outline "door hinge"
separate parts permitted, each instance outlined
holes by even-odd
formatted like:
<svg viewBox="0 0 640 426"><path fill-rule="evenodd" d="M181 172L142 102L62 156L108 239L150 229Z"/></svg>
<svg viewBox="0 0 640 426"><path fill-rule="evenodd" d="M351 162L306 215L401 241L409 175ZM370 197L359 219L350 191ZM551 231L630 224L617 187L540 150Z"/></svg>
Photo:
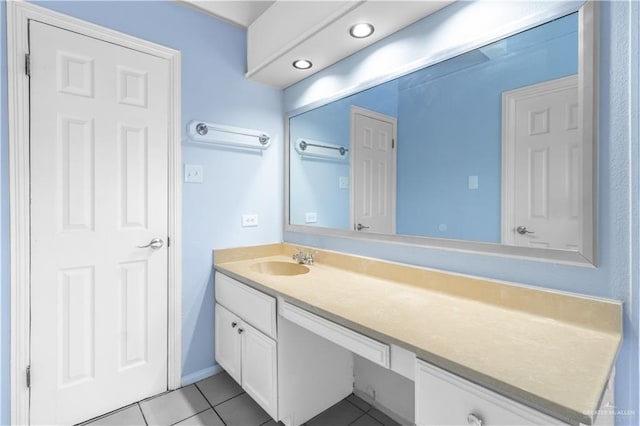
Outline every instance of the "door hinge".
<svg viewBox="0 0 640 426"><path fill-rule="evenodd" d="M30 54L28 53L26 54L25 55L25 71L26 75L30 77L31 75L30 56Z"/></svg>
<svg viewBox="0 0 640 426"><path fill-rule="evenodd" d="M31 371L30 366L27 366L26 369L26 384L27 388L30 388L31 384Z"/></svg>
<svg viewBox="0 0 640 426"><path fill-rule="evenodd" d="M170 247L171 243L169 235L167 238L167 247Z"/></svg>
<svg viewBox="0 0 640 426"><path fill-rule="evenodd" d="M395 139L392 139L392 149L395 148Z"/></svg>

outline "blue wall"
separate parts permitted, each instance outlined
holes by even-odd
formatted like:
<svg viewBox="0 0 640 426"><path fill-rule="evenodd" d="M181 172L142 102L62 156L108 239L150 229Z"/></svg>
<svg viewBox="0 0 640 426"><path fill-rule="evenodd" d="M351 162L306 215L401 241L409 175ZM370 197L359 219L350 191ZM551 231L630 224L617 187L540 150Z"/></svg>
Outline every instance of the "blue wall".
<svg viewBox="0 0 640 426"><path fill-rule="evenodd" d="M295 144L298 138L309 139L346 147L350 147L351 106L357 106L395 117L397 116L398 82L392 81L307 112L290 119L290 200L290 219L293 224L305 225L305 212L316 212L318 220L313 226L343 229L350 229L350 192L348 188L339 188L339 177L350 177L348 154L344 160L331 160L300 156L295 149Z"/></svg>
<svg viewBox="0 0 640 426"><path fill-rule="evenodd" d="M204 184L183 184L183 381L194 381L214 371L213 332L213 316L212 248L259 244L281 241L283 160L282 151L282 91L244 79L246 65L246 31L174 2L157 1L127 2L89 1L55 2L45 1L39 5L182 51L182 117L184 129L188 120L199 119L235 126L259 129L268 132L273 139L271 148L260 155L235 151L196 147L187 143L184 131L183 156L184 163L202 165L204 169ZM8 406L9 366L7 357L9 345L7 322L9 308L8 253L5 246L8 234L7 213L6 111L3 107L1 140L2 154L2 272L1 297L2 338L0 348L3 354L0 385L2 390L2 415L0 423L8 423ZM240 218L242 213L255 213L259 215L260 226L256 228L242 228ZM5 51L3 47L2 56L2 84L6 85ZM0 34L0 41L4 47L6 38L4 28ZM7 96L3 90L2 101L4 107ZM0 5L4 20L5 2Z"/></svg>
<svg viewBox="0 0 640 426"><path fill-rule="evenodd" d="M578 73L578 14L573 14L400 78L398 116L397 233L402 234L501 243L502 92ZM473 190L468 188L468 176L478 176L479 186Z"/></svg>
<svg viewBox="0 0 640 426"><path fill-rule="evenodd" d="M446 270L547 288L621 300L624 304L624 342L617 361L616 389L617 423L623 425L640 425L638 384L639 380L638 351L639 305L640 279L638 272L640 231L638 225L639 202L638 175L638 125L638 65L639 3L634 1L599 2L600 50L599 64L598 195L598 264L596 268L574 266L397 244L285 232L285 241ZM435 14L341 61L286 89L284 95L284 111L295 110L323 98L337 95L360 83L379 81L385 74L406 72L419 66L495 40L500 34L511 34L517 27L564 15L575 6L567 2L457 2Z"/></svg>

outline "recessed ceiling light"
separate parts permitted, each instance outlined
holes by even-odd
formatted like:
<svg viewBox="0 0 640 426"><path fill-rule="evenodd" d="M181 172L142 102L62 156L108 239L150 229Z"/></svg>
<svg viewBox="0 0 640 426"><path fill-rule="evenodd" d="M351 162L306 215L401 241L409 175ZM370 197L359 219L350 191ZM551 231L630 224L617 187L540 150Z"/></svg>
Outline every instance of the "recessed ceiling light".
<svg viewBox="0 0 640 426"><path fill-rule="evenodd" d="M349 31L350 35L355 38L365 38L369 36L374 33L374 28L372 24L366 23L359 23L352 26Z"/></svg>
<svg viewBox="0 0 640 426"><path fill-rule="evenodd" d="M308 60L304 59L299 59L295 61L294 61L292 65L296 68L299 69L309 69L312 67L312 63Z"/></svg>

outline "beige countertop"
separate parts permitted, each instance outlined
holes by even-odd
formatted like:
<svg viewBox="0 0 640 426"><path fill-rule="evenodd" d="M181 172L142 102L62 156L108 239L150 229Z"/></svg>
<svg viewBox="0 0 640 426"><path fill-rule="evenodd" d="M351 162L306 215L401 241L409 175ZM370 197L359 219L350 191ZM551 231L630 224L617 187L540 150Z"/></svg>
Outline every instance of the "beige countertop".
<svg viewBox="0 0 640 426"><path fill-rule="evenodd" d="M315 263L305 275L275 276L255 271L250 267L258 262L272 260L289 262L296 247L285 243L245 248L216 250L214 256L216 269L245 283L383 342L398 345L415 353L419 358L564 421L591 424L613 366L622 338L622 307L619 302L549 291L326 251L317 251Z"/></svg>

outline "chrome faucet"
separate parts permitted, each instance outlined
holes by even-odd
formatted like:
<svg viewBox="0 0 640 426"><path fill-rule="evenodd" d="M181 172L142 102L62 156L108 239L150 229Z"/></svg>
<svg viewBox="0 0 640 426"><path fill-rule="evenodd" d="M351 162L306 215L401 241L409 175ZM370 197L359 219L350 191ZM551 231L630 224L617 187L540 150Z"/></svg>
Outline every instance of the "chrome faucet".
<svg viewBox="0 0 640 426"><path fill-rule="evenodd" d="M294 254L292 255L292 259L298 263L301 264L309 265L313 265L314 263L314 258L315 252L309 251L305 252L305 251L299 248L298 248Z"/></svg>

